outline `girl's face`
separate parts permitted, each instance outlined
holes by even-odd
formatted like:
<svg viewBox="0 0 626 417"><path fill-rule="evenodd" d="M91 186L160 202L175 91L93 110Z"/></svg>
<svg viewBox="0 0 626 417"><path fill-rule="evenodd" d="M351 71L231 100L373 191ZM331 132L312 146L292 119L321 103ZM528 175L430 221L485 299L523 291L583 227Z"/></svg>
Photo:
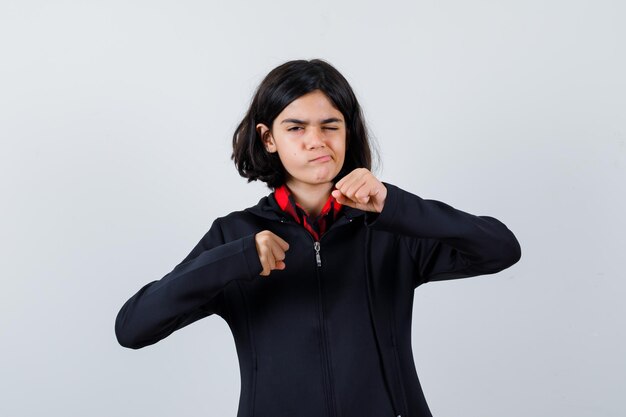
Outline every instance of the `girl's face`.
<svg viewBox="0 0 626 417"><path fill-rule="evenodd" d="M269 152L277 152L281 161L287 172L287 186L291 188L311 185L328 184L340 171L344 163L346 143L346 129L344 117L339 110L335 108L326 95L318 89L298 98L289 104L275 119L271 131L265 124L258 124L257 129L266 147Z"/></svg>

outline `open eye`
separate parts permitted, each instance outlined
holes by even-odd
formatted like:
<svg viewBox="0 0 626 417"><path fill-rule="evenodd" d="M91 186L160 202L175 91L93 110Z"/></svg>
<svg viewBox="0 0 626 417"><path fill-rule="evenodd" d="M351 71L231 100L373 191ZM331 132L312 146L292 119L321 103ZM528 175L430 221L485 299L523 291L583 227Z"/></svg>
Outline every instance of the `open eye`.
<svg viewBox="0 0 626 417"><path fill-rule="evenodd" d="M289 128L286 130L291 131L297 131L303 128L299 126L294 126Z"/></svg>

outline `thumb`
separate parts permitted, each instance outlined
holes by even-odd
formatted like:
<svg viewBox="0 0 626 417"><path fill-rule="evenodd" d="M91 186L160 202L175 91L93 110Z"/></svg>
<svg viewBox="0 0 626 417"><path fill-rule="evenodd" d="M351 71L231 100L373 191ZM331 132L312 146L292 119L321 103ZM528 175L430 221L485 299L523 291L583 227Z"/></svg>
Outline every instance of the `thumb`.
<svg viewBox="0 0 626 417"><path fill-rule="evenodd" d="M331 192L333 196L340 204L354 208L357 208L357 206L355 202L354 202L350 199L346 197L338 190L335 190Z"/></svg>

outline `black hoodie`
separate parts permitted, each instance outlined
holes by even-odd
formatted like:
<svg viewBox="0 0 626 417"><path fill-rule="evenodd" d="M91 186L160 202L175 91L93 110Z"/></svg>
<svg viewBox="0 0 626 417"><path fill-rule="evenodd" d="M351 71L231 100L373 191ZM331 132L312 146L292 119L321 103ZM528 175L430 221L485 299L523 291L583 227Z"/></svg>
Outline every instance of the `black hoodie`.
<svg viewBox="0 0 626 417"><path fill-rule="evenodd" d="M211 314L219 314L228 324L234 337L240 366L241 382L238 417L396 417L422 417L431 416L417 377L411 348L411 324L414 289L425 282L496 273L516 263L522 254L514 234L502 223L493 217L472 215L435 200L427 200L384 182L388 192L382 213L367 212L344 206L343 213L318 242L303 228L281 210L272 195L262 198L257 205L216 219L210 229L182 262L161 279L147 284L123 305L115 321L116 336L122 346L136 349L156 343L176 330ZM284 270L273 270L269 276L261 276L262 267L256 250L255 233L268 229L289 243Z"/></svg>

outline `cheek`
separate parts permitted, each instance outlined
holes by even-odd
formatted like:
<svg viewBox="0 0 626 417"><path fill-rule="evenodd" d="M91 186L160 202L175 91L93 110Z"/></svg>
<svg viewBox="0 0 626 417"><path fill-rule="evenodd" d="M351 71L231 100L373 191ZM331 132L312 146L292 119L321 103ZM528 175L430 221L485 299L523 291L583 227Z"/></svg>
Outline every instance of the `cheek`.
<svg viewBox="0 0 626 417"><path fill-rule="evenodd" d="M343 157L345 155L347 148L345 141L341 142L340 142L337 148L339 153L341 153Z"/></svg>

